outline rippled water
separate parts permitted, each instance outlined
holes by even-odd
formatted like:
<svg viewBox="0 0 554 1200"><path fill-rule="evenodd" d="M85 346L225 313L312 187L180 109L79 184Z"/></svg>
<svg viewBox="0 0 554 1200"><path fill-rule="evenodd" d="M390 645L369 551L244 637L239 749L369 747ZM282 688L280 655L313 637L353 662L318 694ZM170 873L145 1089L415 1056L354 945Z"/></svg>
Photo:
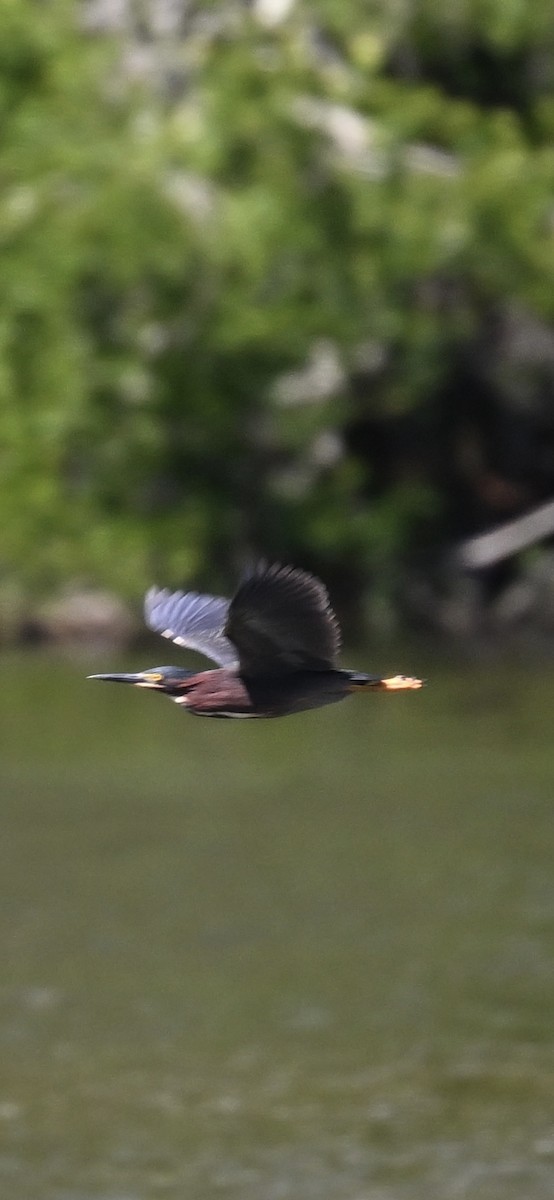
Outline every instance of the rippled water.
<svg viewBox="0 0 554 1200"><path fill-rule="evenodd" d="M1 775L0 1194L12 1200L136 1200L170 1197L211 1200L549 1200L554 1193L554 831L554 672L483 664L455 668L412 652L371 666L427 673L432 683L424 693L356 698L342 705L276 722L209 722L188 717L157 695L85 682L86 671L130 667L109 656L79 665L51 657L4 655L0 701Z"/></svg>

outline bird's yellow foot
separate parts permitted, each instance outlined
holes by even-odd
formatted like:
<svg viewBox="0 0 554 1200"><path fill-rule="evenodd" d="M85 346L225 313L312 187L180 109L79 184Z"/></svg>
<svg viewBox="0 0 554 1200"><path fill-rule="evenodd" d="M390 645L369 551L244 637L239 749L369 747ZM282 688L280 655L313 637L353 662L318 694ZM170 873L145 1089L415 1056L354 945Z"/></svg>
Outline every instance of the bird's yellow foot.
<svg viewBox="0 0 554 1200"><path fill-rule="evenodd" d="M423 680L415 677L410 677L402 675L396 675L396 676L381 680L381 687L385 690L396 690L419 689L423 686Z"/></svg>

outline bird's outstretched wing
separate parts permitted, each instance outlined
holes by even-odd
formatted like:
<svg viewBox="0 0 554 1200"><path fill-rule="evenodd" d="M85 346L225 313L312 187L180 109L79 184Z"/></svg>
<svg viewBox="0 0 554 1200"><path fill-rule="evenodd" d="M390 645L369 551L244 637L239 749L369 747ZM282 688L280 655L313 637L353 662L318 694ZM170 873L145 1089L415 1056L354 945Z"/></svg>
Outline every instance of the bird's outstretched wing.
<svg viewBox="0 0 554 1200"><path fill-rule="evenodd" d="M222 666L237 664L238 652L225 635L224 631L229 609L229 601L223 598L195 593L171 592L167 589L151 588L146 595L144 604L145 620L150 628L181 646L197 651Z"/></svg>
<svg viewBox="0 0 554 1200"><path fill-rule="evenodd" d="M241 673L245 675L279 674L302 669L323 670L335 667L340 645L340 630L324 585L315 577L292 567L261 563L240 586L230 604L224 632L237 649Z"/></svg>

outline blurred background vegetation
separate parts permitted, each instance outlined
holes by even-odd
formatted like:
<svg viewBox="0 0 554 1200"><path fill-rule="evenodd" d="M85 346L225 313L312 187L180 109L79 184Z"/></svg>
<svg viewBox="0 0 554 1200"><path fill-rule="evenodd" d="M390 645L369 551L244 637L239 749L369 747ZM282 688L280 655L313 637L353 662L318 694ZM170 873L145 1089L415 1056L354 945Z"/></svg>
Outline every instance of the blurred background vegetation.
<svg viewBox="0 0 554 1200"><path fill-rule="evenodd" d="M339 0L234 2L5 0L0 41L0 271L0 628L15 633L67 585L136 599L150 581L227 588L247 559L258 554L315 568L351 617L458 628L492 614L554 621L554 574L546 548L468 575L452 570L452 551L460 541L524 512L552 496L554 480L554 33L549 0L492 0L480 5L443 4L443 0Z"/></svg>

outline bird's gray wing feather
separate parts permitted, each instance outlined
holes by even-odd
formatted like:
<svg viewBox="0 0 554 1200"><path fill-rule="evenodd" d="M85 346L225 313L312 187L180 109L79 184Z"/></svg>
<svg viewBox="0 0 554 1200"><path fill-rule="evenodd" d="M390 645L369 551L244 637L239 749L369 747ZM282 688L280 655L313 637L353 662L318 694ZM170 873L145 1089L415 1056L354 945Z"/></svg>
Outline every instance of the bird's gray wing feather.
<svg viewBox="0 0 554 1200"><path fill-rule="evenodd" d="M146 595L144 604L145 620L149 627L179 645L197 651L222 666L229 666L237 663L238 656L237 651L224 632L230 602L223 598L195 593L171 592L167 589L151 588Z"/></svg>
<svg viewBox="0 0 554 1200"><path fill-rule="evenodd" d="M314 577L293 567L261 564L242 583L231 601L224 632L237 649L241 671L246 675L279 674L302 669L324 670L335 668L340 647L340 630L324 585Z"/></svg>

